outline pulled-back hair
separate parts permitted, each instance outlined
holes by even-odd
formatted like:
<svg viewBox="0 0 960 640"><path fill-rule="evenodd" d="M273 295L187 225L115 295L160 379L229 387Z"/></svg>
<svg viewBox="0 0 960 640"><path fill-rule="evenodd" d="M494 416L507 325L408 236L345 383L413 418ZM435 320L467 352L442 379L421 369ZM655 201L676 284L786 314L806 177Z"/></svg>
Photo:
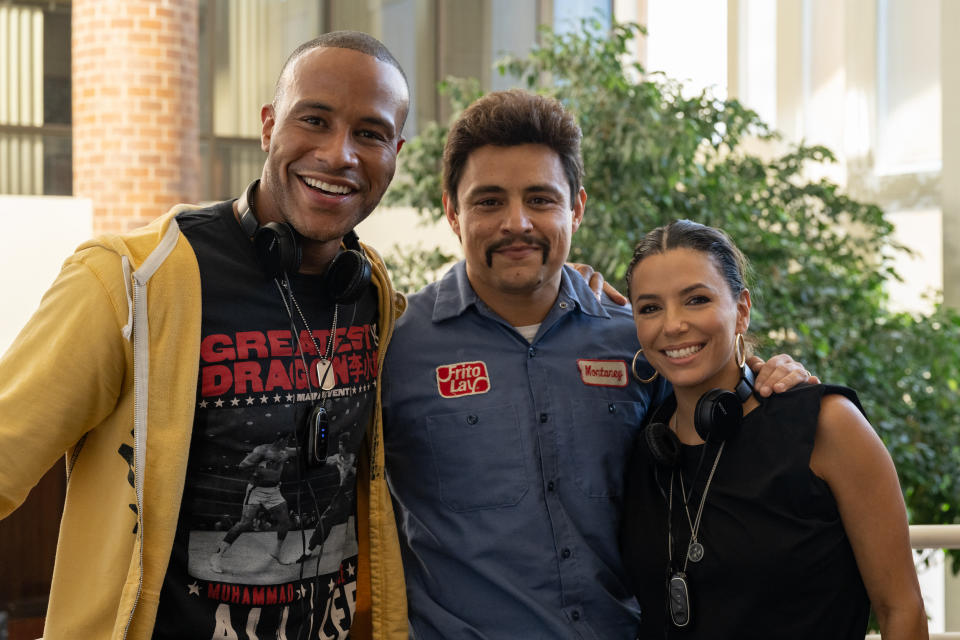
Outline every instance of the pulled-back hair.
<svg viewBox="0 0 960 640"><path fill-rule="evenodd" d="M487 145L506 147L528 144L542 144L553 150L559 157L570 188L571 203L575 201L582 184L583 166L580 149L581 131L572 115L555 99L520 90L491 92L471 104L451 126L443 153L443 190L448 193L452 203L457 207L457 189L469 156L474 150Z"/></svg>
<svg viewBox="0 0 960 640"><path fill-rule="evenodd" d="M734 299L738 298L741 292L746 289L746 275L749 269L747 260L726 233L721 230L688 220L682 219L657 228L649 232L635 247L634 254L626 273L627 288L629 293L631 284L631 277L637 265L648 256L662 254L672 249L685 248L704 253L710 256L729 287Z"/></svg>

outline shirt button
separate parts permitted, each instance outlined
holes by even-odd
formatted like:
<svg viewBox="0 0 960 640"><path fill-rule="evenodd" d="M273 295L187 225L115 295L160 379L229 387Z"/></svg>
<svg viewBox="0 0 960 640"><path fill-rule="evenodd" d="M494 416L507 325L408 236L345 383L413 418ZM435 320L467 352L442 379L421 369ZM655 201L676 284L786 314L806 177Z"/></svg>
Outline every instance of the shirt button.
<svg viewBox="0 0 960 640"><path fill-rule="evenodd" d="M555 490L555 485L554 481L548 481L547 486L548 491L552 491L551 492Z"/></svg>
<svg viewBox="0 0 960 640"><path fill-rule="evenodd" d="M535 357L536 353L536 349L534 347L530 347L528 350L528 357Z"/></svg>
<svg viewBox="0 0 960 640"><path fill-rule="evenodd" d="M562 309L566 309L568 306L567 302L564 301L559 303L559 308Z"/></svg>
<svg viewBox="0 0 960 640"><path fill-rule="evenodd" d="M578 621L580 618L580 612L577 610L575 610L571 612L571 617L574 621Z"/></svg>
<svg viewBox="0 0 960 640"><path fill-rule="evenodd" d="M610 404L609 406L608 404L608 412L612 414L613 413L615 413L615 406L614 404Z"/></svg>
<svg viewBox="0 0 960 640"><path fill-rule="evenodd" d="M468 415L466 419L467 423L471 425L475 425L478 421L478 417L475 415Z"/></svg>
<svg viewBox="0 0 960 640"><path fill-rule="evenodd" d="M548 420L548 414L546 413L541 413L539 417L539 421L542 423L546 423Z"/></svg>
<svg viewBox="0 0 960 640"><path fill-rule="evenodd" d="M569 548L564 548L561 552L561 557L565 559L567 559L571 556L571 552Z"/></svg>

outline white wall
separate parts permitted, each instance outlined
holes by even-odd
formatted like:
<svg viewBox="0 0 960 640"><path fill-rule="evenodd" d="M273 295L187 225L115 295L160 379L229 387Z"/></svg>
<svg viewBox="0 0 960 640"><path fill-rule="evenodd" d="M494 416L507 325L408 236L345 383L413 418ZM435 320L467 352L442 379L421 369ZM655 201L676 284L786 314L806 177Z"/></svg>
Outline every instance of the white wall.
<svg viewBox="0 0 960 640"><path fill-rule="evenodd" d="M3 302L0 314L0 354L5 351L36 309L43 294L57 275L64 260L82 242L92 236L92 202L87 199L64 197L0 196L0 228L4 229L0 237L0 298Z"/></svg>
<svg viewBox="0 0 960 640"><path fill-rule="evenodd" d="M912 256L900 254L895 261L895 268L904 281L891 283L888 288L892 308L899 311L919 311L928 313L932 311L933 294L943 289L942 252L942 214L940 208L917 209L904 212L888 211L885 218L895 225L894 239L915 252Z"/></svg>
<svg viewBox="0 0 960 640"><path fill-rule="evenodd" d="M357 234L363 242L372 246L383 256L400 253L405 249L419 247L426 249L437 247L459 258L462 254L457 237L444 219L434 222L425 222L414 209L402 207L380 207L357 227Z"/></svg>

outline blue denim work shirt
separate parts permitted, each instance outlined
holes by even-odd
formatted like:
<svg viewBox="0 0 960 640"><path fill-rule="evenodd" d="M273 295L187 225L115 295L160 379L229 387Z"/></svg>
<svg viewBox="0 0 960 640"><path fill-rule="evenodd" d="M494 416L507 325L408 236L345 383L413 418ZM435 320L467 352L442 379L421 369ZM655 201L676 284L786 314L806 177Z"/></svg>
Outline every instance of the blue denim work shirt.
<svg viewBox="0 0 960 640"><path fill-rule="evenodd" d="M629 373L638 344L630 310L607 302L600 304L579 274L565 266L558 296L531 344L475 295L461 261L436 283L409 297L408 309L399 320L385 361L383 378L384 436L388 478L397 509L409 603L411 635L418 640L447 639L585 638L634 640L640 611L628 588L617 545L625 467L644 415L665 396L663 382L641 385ZM652 370L643 362L643 377Z"/></svg>

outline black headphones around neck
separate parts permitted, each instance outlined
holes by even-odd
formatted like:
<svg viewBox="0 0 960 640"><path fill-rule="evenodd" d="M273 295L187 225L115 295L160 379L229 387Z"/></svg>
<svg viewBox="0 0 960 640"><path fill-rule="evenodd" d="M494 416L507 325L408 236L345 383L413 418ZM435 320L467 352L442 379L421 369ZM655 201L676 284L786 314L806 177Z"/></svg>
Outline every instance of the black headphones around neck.
<svg viewBox="0 0 960 640"><path fill-rule="evenodd" d="M251 238L259 263L269 278L275 278L298 271L302 260L302 252L297 239L298 233L287 222L268 222L260 226L253 205L253 196L261 180L257 179L248 186L237 202L240 225L246 235ZM369 287L372 277L372 267L361 246L355 231L351 230L342 238L345 249L339 252L330 263L324 275L324 282L328 294L337 304L351 304L357 301Z"/></svg>
<svg viewBox="0 0 960 640"><path fill-rule="evenodd" d="M735 436L743 417L743 405L753 392L754 380L754 373L745 363L741 368L741 376L733 392L723 389L712 389L701 396L696 405L694 413L694 426L697 433L703 440L717 443L727 441ZM667 423L675 408L675 401L661 406L651 418L650 422L644 430L644 440L657 466L672 469L678 464L680 452L680 440Z"/></svg>

